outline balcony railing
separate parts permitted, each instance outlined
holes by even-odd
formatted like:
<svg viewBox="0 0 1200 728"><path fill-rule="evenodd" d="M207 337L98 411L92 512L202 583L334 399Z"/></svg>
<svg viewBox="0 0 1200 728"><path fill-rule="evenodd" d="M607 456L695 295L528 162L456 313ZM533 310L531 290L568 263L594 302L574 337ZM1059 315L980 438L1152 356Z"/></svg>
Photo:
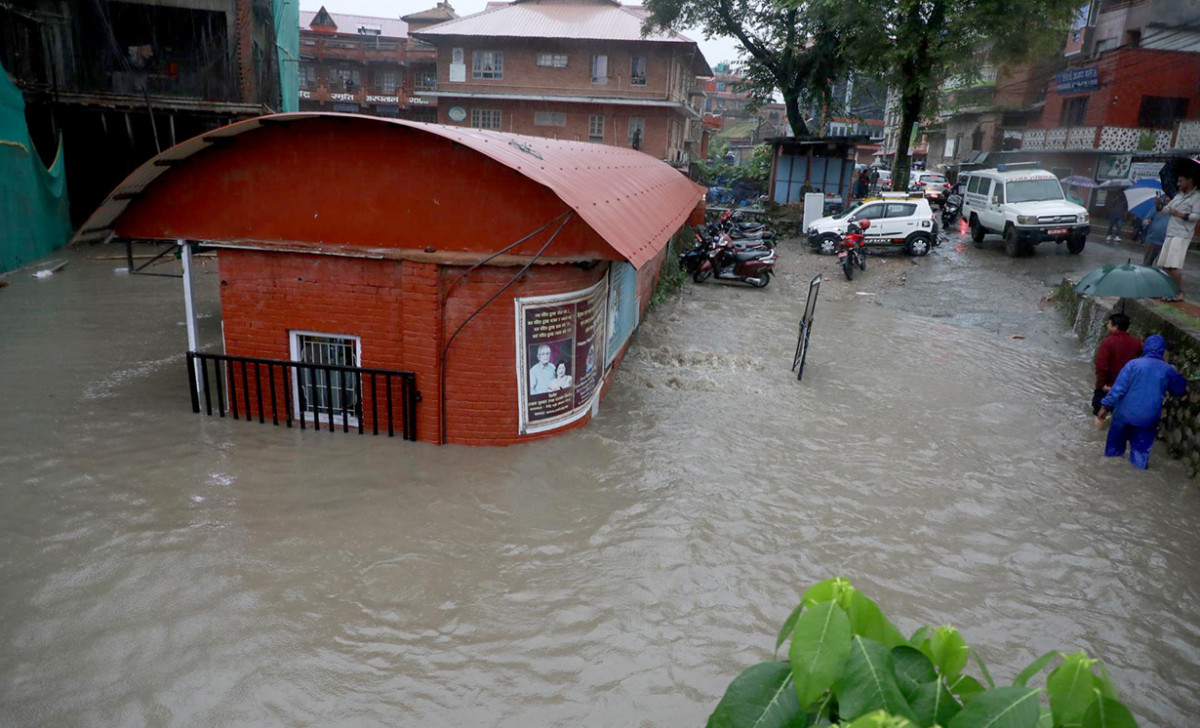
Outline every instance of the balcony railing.
<svg viewBox="0 0 1200 728"><path fill-rule="evenodd" d="M1200 149L1200 121L1177 122L1175 129L1161 129L1111 126L1097 127L1086 126L1043 129L1026 129L1021 136L1021 149L1029 151L1092 150L1110 152L1139 152L1160 153L1175 149Z"/></svg>

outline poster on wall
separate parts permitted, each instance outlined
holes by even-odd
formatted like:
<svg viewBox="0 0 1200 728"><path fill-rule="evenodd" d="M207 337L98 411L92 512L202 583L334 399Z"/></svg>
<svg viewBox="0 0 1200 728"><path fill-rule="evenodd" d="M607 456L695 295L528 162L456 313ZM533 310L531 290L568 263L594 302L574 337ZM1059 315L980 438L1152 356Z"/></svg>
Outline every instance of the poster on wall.
<svg viewBox="0 0 1200 728"><path fill-rule="evenodd" d="M627 262L614 262L610 267L608 275L608 318L606 324L607 338L605 364L606 369L611 367L612 363L630 337L634 329L638 326L641 307L640 299L637 295L637 282L636 271L632 265Z"/></svg>
<svg viewBox="0 0 1200 728"><path fill-rule="evenodd" d="M593 407L599 395L603 376L605 356L608 280L603 280L585 290L571 293L515 299L518 385L520 434L532 434L557 428L581 418Z"/></svg>
<svg viewBox="0 0 1200 728"><path fill-rule="evenodd" d="M1133 183L1146 178L1158 181L1164 162L1133 162L1130 167L1129 178Z"/></svg>
<svg viewBox="0 0 1200 728"><path fill-rule="evenodd" d="M1126 155L1103 155L1098 159L1097 168L1096 179L1100 180L1119 179L1123 179L1128 178L1132 161L1132 155L1124 154Z"/></svg>

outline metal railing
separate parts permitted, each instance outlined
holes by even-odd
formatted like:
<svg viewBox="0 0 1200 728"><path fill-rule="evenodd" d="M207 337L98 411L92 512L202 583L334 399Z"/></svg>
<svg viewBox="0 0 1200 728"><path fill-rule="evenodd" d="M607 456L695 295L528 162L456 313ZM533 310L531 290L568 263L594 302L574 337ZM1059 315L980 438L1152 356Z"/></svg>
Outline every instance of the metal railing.
<svg viewBox="0 0 1200 728"><path fill-rule="evenodd" d="M392 438L398 430L404 439L416 441L416 405L421 399L414 372L364 368L193 352L188 351L186 357L193 413L204 412L211 416L215 409L222 418L228 412L233 418L265 424L268 418L275 427L283 423L290 429L295 421L301 430L307 429L335 431L366 433L377 435L384 431Z"/></svg>

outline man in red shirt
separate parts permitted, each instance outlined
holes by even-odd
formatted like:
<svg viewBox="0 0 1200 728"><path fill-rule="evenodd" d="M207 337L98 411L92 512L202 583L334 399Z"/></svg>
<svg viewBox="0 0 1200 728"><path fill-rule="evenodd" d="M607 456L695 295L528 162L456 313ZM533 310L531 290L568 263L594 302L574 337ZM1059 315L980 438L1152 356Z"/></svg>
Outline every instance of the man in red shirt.
<svg viewBox="0 0 1200 728"><path fill-rule="evenodd" d="M1094 361L1096 376L1095 388L1092 402L1094 414L1098 414L1101 406L1100 402L1111 389L1118 375L1127 362L1140 356L1142 349L1142 340L1128 333L1130 318L1122 313L1113 313L1106 323L1108 334L1101 342L1097 350Z"/></svg>

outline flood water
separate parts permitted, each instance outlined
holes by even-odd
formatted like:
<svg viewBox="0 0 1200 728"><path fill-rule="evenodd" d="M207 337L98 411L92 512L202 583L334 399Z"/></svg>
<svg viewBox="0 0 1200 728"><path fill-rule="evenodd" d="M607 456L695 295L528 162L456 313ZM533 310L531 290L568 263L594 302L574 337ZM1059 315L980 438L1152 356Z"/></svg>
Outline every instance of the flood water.
<svg viewBox="0 0 1200 728"><path fill-rule="evenodd" d="M799 277L759 290L707 284L652 312L592 425L550 441L501 449L442 448L382 438L292 430L192 415L186 389L182 289L177 279L114 275L109 247L75 251L65 272L43 281L21 276L0 293L0 498L0 726L700 726L740 669L770 657L776 631L807 585L830 576L848 576L907 632L922 624L954 624L979 648L1000 682L1047 649L1084 650L1104 660L1143 726L1189 726L1200 711L1200 505L1196 484L1157 446L1148 474L1101 456L1103 435L1090 427L1090 354L1052 310L1037 314L1038 280L1010 275L998 253L942 247L915 269L908 289L878 296L834 296L835 278L820 306L804 382L788 371L802 299ZM973 275L1030 292L990 319L984 303L947 310L947 296ZM220 339L212 262L201 277L204 340L210 348ZM1027 319L1038 323L1024 341L1007 337Z"/></svg>

